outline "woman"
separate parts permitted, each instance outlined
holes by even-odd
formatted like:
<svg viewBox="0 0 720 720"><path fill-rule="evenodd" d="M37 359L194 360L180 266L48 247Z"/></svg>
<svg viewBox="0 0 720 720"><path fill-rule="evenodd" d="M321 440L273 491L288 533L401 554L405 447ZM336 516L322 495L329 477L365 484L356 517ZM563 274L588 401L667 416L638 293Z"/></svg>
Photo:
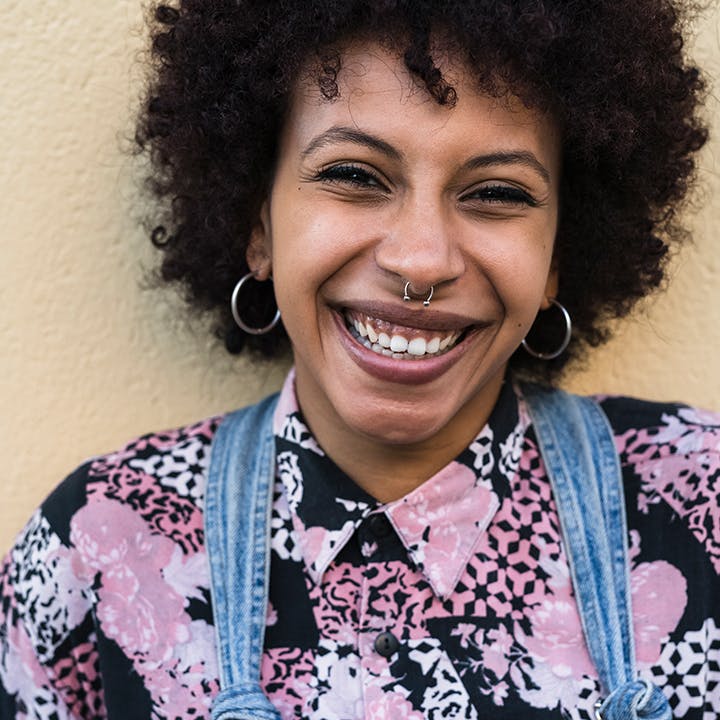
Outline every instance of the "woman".
<svg viewBox="0 0 720 720"><path fill-rule="evenodd" d="M82 467L61 484L33 518L4 565L0 708L4 717L209 717L252 717L523 717L616 717L616 691L639 674L630 702L637 717L709 717L720 711L716 499L720 419L688 408L611 397L601 402L624 484L623 513L613 515L602 543L616 526L629 547L618 574L629 574L633 620L622 626L623 602L608 623L593 624L583 598L587 586L563 506L573 489L556 478L546 427L565 414L551 411L560 395L520 384L521 377L555 381L567 362L607 336L606 323L661 283L667 249L683 237L676 211L685 195L706 133L696 114L703 81L682 56L682 7L653 0L623 8L616 3L285 3L189 2L155 9L153 72L137 138L154 162L153 189L170 214L152 237L163 251L162 278L183 284L195 306L213 311L230 352L248 347L272 357L288 338L295 365L279 397L257 410L272 422L268 465L264 430L247 431L247 413L143 438ZM597 657L609 625L621 627L628 667L616 677ZM236 615L233 602L242 592L238 567L253 563L261 614ZM262 645L258 678L236 672L228 658L251 637ZM250 489L250 475L274 484L269 529L262 528L265 506ZM246 515L259 523L258 546L235 542ZM583 467L579 498L582 505L592 493ZM601 612L616 602L598 582ZM585 449L564 434L571 459ZM257 711L234 715L235 700ZM593 530L590 505L578 516ZM269 602L261 594L269 562Z"/></svg>

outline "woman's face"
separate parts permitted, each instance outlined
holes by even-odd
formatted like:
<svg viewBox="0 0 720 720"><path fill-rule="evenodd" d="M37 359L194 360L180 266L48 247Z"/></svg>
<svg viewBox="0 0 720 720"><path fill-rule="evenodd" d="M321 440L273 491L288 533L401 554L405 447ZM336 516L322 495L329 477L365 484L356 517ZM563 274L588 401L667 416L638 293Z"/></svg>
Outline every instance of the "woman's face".
<svg viewBox="0 0 720 720"><path fill-rule="evenodd" d="M515 97L498 101L476 92L463 66L448 60L441 68L459 95L453 108L439 106L406 71L401 59L373 44L354 47L344 53L337 100L324 100L312 79L299 85L284 129L274 185L251 240L247 260L262 276L271 271L278 305L294 350L298 398L311 426L320 425L387 444L421 443L449 430L476 407L482 424L496 398L508 360L556 288L551 265L558 213L559 137L550 119L524 107ZM396 354L380 351L384 333ZM403 289L410 282L412 301L403 301ZM473 435L465 419L457 432ZM422 303L433 287L430 306Z"/></svg>

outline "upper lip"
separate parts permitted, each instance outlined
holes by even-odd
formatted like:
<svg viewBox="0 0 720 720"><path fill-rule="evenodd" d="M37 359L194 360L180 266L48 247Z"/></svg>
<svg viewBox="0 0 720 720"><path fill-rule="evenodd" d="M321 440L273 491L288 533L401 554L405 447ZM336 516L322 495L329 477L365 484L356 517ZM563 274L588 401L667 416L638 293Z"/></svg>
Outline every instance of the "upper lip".
<svg viewBox="0 0 720 720"><path fill-rule="evenodd" d="M477 319L454 313L422 307L416 308L379 301L369 301L355 302L351 301L343 303L339 310L347 310L362 313L374 318L410 328L444 331L453 330L463 330L471 326L482 324Z"/></svg>

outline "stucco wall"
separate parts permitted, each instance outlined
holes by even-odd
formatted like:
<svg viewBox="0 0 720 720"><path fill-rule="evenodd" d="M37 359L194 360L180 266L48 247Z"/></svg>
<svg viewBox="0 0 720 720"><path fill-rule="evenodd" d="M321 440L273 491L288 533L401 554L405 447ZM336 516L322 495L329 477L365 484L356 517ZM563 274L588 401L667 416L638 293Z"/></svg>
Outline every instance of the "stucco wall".
<svg viewBox="0 0 720 720"><path fill-rule="evenodd" d="M153 255L139 225L133 162L121 151L133 131L129 120L137 86L137 55L142 44L141 15L137 2L88 3L84 0L43 0L42 4L6 0L0 6L0 442L4 501L0 506L0 550L4 550L30 513L52 487L85 457L112 449L140 432L172 426L237 406L267 393L281 382L282 369L254 368L228 358L201 333L193 333L172 298L140 288L144 271ZM674 264L672 288L631 324L626 324L617 340L594 356L592 364L568 383L574 390L620 392L660 399L677 398L720 410L717 354L720 349L720 264L715 227L720 226L720 144L717 137L703 156L704 205L692 215L696 241ZM719 15L708 16L700 29L696 55L715 78L720 77ZM717 118L718 104L714 98L707 112Z"/></svg>

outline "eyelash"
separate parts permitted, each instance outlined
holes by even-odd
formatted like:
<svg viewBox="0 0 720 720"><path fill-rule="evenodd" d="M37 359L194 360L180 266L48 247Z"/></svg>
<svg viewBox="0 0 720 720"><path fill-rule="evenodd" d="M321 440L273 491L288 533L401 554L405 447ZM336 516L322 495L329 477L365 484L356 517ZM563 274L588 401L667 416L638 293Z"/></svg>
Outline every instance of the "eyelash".
<svg viewBox="0 0 720 720"><path fill-rule="evenodd" d="M350 164L332 166L322 170L317 173L316 178L319 180L336 183L345 183L355 187L362 188L385 189L385 187L375 175L366 169Z"/></svg>
<svg viewBox="0 0 720 720"><path fill-rule="evenodd" d="M530 207L536 207L540 204L525 191L512 185L496 184L481 187L463 196L460 200L467 201L480 200L487 203L501 205L513 206L526 205ZM347 184L353 187L381 190L385 190L385 186L371 171L353 164L346 164L328 167L318 172L316 176L317 180L334 183Z"/></svg>
<svg viewBox="0 0 720 720"><path fill-rule="evenodd" d="M496 184L479 188L464 196L462 200L470 200L479 199L493 204L518 205L527 205L530 207L538 207L538 202L526 192L514 186Z"/></svg>

